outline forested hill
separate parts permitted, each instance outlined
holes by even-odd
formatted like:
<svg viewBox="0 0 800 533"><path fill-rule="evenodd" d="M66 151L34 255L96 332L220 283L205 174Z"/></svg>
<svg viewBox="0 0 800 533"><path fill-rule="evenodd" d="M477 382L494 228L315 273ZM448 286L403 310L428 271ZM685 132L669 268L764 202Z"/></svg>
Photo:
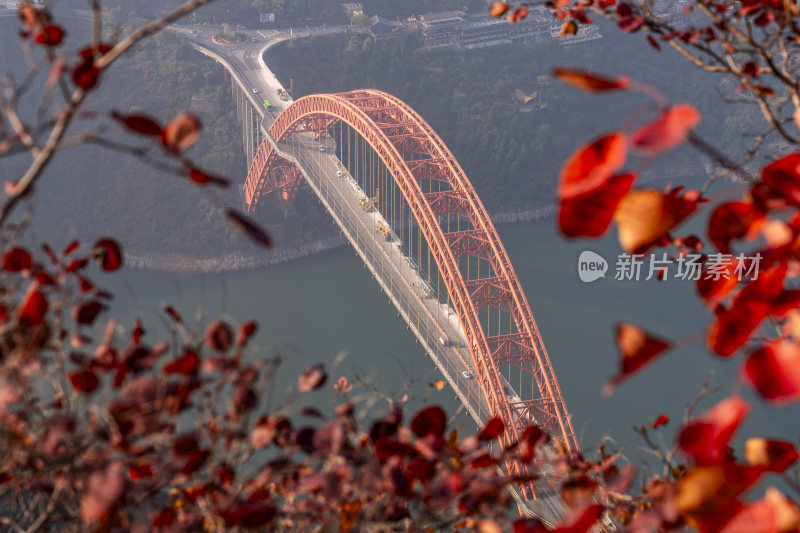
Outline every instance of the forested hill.
<svg viewBox="0 0 800 533"><path fill-rule="evenodd" d="M346 24L350 22L341 0L219 0L201 8L192 20L199 23L220 23L238 24L247 27L259 27L259 13L275 13L275 27L329 24L327 25ZM463 10L474 13L487 10L487 3L483 0L362 0L364 13L369 16L377 14L390 19L405 18L413 15L450 10ZM182 0L108 0L103 6L113 11L115 19L122 20L130 16L149 18L164 13L182 3Z"/></svg>

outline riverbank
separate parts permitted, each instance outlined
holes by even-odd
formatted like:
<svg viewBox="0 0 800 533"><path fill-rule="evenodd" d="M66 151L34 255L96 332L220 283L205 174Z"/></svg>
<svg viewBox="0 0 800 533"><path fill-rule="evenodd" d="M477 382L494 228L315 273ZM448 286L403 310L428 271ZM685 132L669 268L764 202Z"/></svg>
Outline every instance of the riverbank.
<svg viewBox="0 0 800 533"><path fill-rule="evenodd" d="M297 260L348 244L346 238L340 234L335 237L317 240L303 245L250 255L224 255L201 257L193 257L181 255L162 255L158 256L143 254L125 253L125 263L128 268L179 273L216 273L257 269ZM508 224L529 222L550 217L556 212L556 205L552 204L544 207L498 213L492 216L494 224Z"/></svg>

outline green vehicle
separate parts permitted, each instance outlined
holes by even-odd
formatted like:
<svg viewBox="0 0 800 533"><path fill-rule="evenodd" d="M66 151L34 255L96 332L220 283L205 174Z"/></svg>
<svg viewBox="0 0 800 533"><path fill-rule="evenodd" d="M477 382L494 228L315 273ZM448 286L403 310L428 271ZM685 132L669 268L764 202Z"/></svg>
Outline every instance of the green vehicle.
<svg viewBox="0 0 800 533"><path fill-rule="evenodd" d="M265 99L263 102L263 107L268 111L271 109L272 105L271 101L269 99Z"/></svg>

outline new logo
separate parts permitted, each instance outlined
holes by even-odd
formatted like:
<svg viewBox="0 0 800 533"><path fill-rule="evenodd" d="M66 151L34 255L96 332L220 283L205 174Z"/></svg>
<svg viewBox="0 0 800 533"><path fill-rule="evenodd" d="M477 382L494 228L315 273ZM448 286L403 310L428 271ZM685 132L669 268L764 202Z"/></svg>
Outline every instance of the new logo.
<svg viewBox="0 0 800 533"><path fill-rule="evenodd" d="M605 274L608 269L608 264L605 258L594 252L586 250L581 253L578 259L578 275L582 282L587 283L593 282L600 278L605 278Z"/></svg>

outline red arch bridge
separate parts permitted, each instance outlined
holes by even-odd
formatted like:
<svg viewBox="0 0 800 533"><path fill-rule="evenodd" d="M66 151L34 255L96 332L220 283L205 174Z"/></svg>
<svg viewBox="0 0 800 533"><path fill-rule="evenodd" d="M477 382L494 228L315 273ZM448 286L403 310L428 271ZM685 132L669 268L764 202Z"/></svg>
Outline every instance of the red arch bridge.
<svg viewBox="0 0 800 533"><path fill-rule="evenodd" d="M251 212L268 202L287 204L293 199L304 177L362 258L478 424L499 415L505 423L505 433L499 438L502 447L516 441L530 423L540 424L567 453L578 452L578 445L562 393L524 292L488 214L461 167L439 137L413 109L390 94L375 90L359 90L346 93L311 95L293 102L276 117L254 154L243 191L247 209ZM522 508L553 524L563 512L563 507L545 480L519 486L513 491ZM511 474L527 474L527 466L509 461L504 467Z"/></svg>

